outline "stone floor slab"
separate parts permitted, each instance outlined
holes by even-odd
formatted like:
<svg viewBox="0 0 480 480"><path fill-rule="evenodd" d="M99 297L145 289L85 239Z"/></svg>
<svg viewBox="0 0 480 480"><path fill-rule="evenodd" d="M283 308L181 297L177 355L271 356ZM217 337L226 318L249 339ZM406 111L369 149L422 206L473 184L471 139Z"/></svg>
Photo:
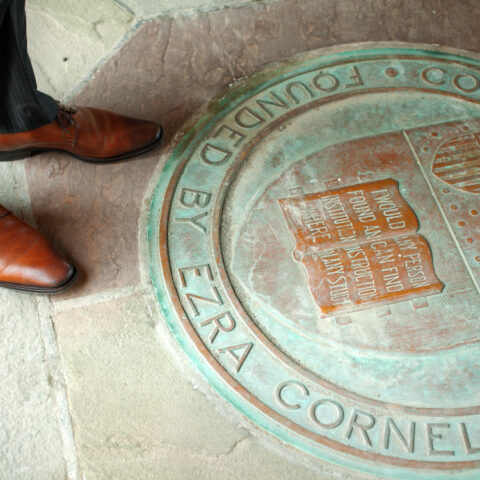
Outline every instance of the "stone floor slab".
<svg viewBox="0 0 480 480"><path fill-rule="evenodd" d="M131 14L112 0L101 1L87 0L78 1L68 0L60 2L53 0L27 0L27 15L29 50L40 90L41 90L61 100L113 46L131 26L134 19Z"/></svg>
<svg viewBox="0 0 480 480"><path fill-rule="evenodd" d="M0 204L12 212L17 216L24 219L31 224L33 223L30 198L29 194L27 181L24 167L25 161L17 161L15 162L0 162Z"/></svg>
<svg viewBox="0 0 480 480"><path fill-rule="evenodd" d="M5 480L65 480L67 474L63 451L63 446L58 422L57 409L52 383L52 378L48 370L39 317L37 313L35 297L3 290L0 294L0 325L2 333L0 341L0 380L1 390L0 413L0 479Z"/></svg>
<svg viewBox="0 0 480 480"><path fill-rule="evenodd" d="M108 165L92 165L57 154L39 156L27 160L26 168L35 217L40 229L57 249L73 262L80 271L80 277L70 290L54 297L54 301L136 284L139 280L137 252L138 218L146 184L157 161L156 156L148 156L135 161Z"/></svg>
<svg viewBox="0 0 480 480"><path fill-rule="evenodd" d="M214 404L191 384L189 367L185 372L170 353L163 337L169 335L163 326L157 329L144 295L138 294L131 297L59 313L53 318L67 383L67 389L81 468L87 480L126 479L215 479L225 475L233 479L256 478L270 478L289 479L295 473L306 479L320 478L305 467L289 463L277 453L272 453L243 426L238 424L236 411L233 418L228 418L222 407ZM257 457L252 461L253 451Z"/></svg>

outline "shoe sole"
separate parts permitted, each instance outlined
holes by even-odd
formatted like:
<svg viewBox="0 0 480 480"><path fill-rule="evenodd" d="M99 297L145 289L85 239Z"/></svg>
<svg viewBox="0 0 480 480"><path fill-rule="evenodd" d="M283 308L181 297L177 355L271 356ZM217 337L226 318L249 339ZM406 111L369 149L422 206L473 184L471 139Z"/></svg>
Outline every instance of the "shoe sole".
<svg viewBox="0 0 480 480"><path fill-rule="evenodd" d="M6 288L18 291L24 293L54 294L60 293L64 291L70 287L76 280L78 276L78 272L74 266L72 274L67 281L60 285L56 287L52 287L30 286L20 284L5 282L0 282L0 287Z"/></svg>
<svg viewBox="0 0 480 480"><path fill-rule="evenodd" d="M10 161L24 159L41 153L52 152L62 153L85 162L96 164L105 164L118 162L138 156L151 151L159 147L163 139L163 131L162 127L159 127L159 134L151 144L145 145L138 149L124 153L124 154L113 157L105 158L101 158L80 156L66 150L44 148L19 150L7 152L0 152L0 161Z"/></svg>

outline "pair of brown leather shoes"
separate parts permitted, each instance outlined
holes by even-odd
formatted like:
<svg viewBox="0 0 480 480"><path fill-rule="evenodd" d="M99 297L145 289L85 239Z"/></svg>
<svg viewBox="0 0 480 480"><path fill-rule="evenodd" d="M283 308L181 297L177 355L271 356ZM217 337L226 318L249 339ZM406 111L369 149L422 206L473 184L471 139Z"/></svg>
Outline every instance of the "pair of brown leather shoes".
<svg viewBox="0 0 480 480"><path fill-rule="evenodd" d="M61 105L56 119L51 123L30 131L8 134L0 134L0 160L14 160L28 157L40 152L53 151L62 152L84 161L96 163L106 163L124 160L147 152L157 147L162 140L162 128L157 123L135 119L104 110L84 107L66 107ZM43 293L55 293L65 290L76 280L77 272L74 266L68 263L55 253L42 236L0 205L0 286L28 292Z"/></svg>

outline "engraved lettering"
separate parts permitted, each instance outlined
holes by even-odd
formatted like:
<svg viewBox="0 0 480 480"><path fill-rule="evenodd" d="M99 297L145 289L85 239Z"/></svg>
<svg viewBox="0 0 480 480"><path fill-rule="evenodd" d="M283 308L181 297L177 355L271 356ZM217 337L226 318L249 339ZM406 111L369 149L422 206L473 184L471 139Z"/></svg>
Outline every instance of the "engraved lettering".
<svg viewBox="0 0 480 480"><path fill-rule="evenodd" d="M208 338L211 345L215 340L217 336L220 332L227 333L233 331L236 325L236 323L233 317L230 312L226 312L221 314L205 320L200 323L201 327L208 325L213 324L213 328L211 330Z"/></svg>
<svg viewBox="0 0 480 480"><path fill-rule="evenodd" d="M327 277L327 281L329 290L329 297L332 305L343 305L350 304L351 302L348 285L347 282L347 278L343 275L342 275L333 280L328 278Z"/></svg>
<svg viewBox="0 0 480 480"><path fill-rule="evenodd" d="M224 124L219 127L219 129L214 133L213 137L218 138L222 133L225 129L228 133L228 138L232 140L236 139L237 138L234 142L233 146L238 147L246 137L245 135L239 132Z"/></svg>
<svg viewBox="0 0 480 480"><path fill-rule="evenodd" d="M418 250L416 245L414 239L410 237L398 237L394 239L395 241L399 246L401 251L411 250L416 251ZM406 256L405 254L404 257Z"/></svg>
<svg viewBox="0 0 480 480"><path fill-rule="evenodd" d="M325 220L320 211L312 206L304 204L300 205L301 215L301 221L308 231L309 236L315 243L317 238L329 237L330 239L330 234L328 233L328 229L325 224Z"/></svg>
<svg viewBox="0 0 480 480"><path fill-rule="evenodd" d="M407 453L414 453L415 443L414 445L415 435L415 430L416 424L412 420L409 424L408 433L405 435L402 433L396 423L391 418L387 417L385 420L383 435L383 443L382 445L383 449L388 450L390 447L390 443L391 431L395 432L395 436L400 444Z"/></svg>
<svg viewBox="0 0 480 480"><path fill-rule="evenodd" d="M268 92L272 100L258 99L256 102L259 107L266 113L271 117L274 117L274 115L269 107L276 107L286 109L290 108L289 107L288 103L277 94L274 92Z"/></svg>
<svg viewBox="0 0 480 480"><path fill-rule="evenodd" d="M206 303L214 304L219 306L224 304L224 303L216 286L211 286L211 291L213 295L213 298L207 297L201 295L190 293L185 293L185 297L186 297L195 316L200 316L200 311L195 300Z"/></svg>
<svg viewBox="0 0 480 480"><path fill-rule="evenodd" d="M324 266L325 266L325 270L327 275L336 275L343 274L344 270L343 265L337 253L334 249L329 251L321 252L318 256L321 260Z"/></svg>
<svg viewBox="0 0 480 480"><path fill-rule="evenodd" d="M303 83L299 81L294 81L296 82L291 82L286 85L285 90L286 96L294 103L299 105L300 101L296 95L294 94L294 90L298 91L303 92L306 97L310 98L314 98L314 94L308 86Z"/></svg>
<svg viewBox="0 0 480 480"><path fill-rule="evenodd" d="M404 289L398 269L398 267L388 267L380 269L382 273L382 278L384 282L387 292L391 293L401 291ZM394 261L392 257L392 261Z"/></svg>
<svg viewBox="0 0 480 480"><path fill-rule="evenodd" d="M352 209L357 215L359 221L363 223L371 222L376 220L376 217L368 203L364 195L362 190L358 190L347 193L352 196L349 199L349 201L352 205Z"/></svg>
<svg viewBox="0 0 480 480"><path fill-rule="evenodd" d="M313 78L312 82L314 86L319 90L326 92L331 92L335 90L339 87L339 81L334 75L327 73L323 73L321 72Z"/></svg>
<svg viewBox="0 0 480 480"><path fill-rule="evenodd" d="M371 249L377 252L381 251L380 248L384 248L388 246L388 245L386 241L380 241L372 243L370 245Z"/></svg>
<svg viewBox="0 0 480 480"><path fill-rule="evenodd" d="M374 426L376 422L374 417L370 414L359 410L354 410L352 414L345 433L345 438L349 440L354 430L356 431L358 436L362 439L365 444L369 446L373 446L371 440L367 432L369 430Z"/></svg>
<svg viewBox="0 0 480 480"><path fill-rule="evenodd" d="M248 129L257 127L264 123L265 119L257 113L248 107L243 107L245 108L240 109L235 116L235 121L240 127L244 128L248 128Z"/></svg>
<svg viewBox="0 0 480 480"><path fill-rule="evenodd" d="M178 273L180 279L181 287L184 288L188 287L192 288L192 283L198 286L196 280L200 279L204 283L205 277L208 282L209 289L213 296L213 298L201 294L197 291L196 293L189 292L184 294L195 316L200 316L200 311L198 307L198 302L204 302L217 305L223 305L223 301L216 287L210 283L213 281L213 276L211 268L209 264L202 264L194 266L179 268Z"/></svg>
<svg viewBox="0 0 480 480"><path fill-rule="evenodd" d="M381 228L379 225L365 225L364 229L364 233L365 237L369 239L378 236L382 233Z"/></svg>
<svg viewBox="0 0 480 480"><path fill-rule="evenodd" d="M439 455L454 456L455 452L452 450L437 450L434 445L434 440L444 440L444 434L439 432L438 433L438 429L450 429L450 423L426 423L427 432L428 454L431 455Z"/></svg>
<svg viewBox="0 0 480 480"><path fill-rule="evenodd" d="M355 281L357 285L357 292L360 299L364 300L377 294L375 286L373 274L371 268L369 259L365 251L360 245L353 245L355 246L345 248L344 250L347 256L350 260L350 267Z"/></svg>
<svg viewBox="0 0 480 480"><path fill-rule="evenodd" d="M188 207L197 207L202 208L206 207L209 203L211 198L211 194L200 190L191 189L187 188L183 188L181 192L180 198L180 202L183 206Z"/></svg>
<svg viewBox="0 0 480 480"><path fill-rule="evenodd" d="M410 260L405 261L405 264L407 272L407 276L410 283L414 288L418 288L423 287L428 285L428 280L422 266L421 255L420 253L410 254L404 255L404 259L405 258Z"/></svg>
<svg viewBox="0 0 480 480"><path fill-rule="evenodd" d="M381 190L371 192L373 193L374 198L378 205L380 210L387 220L390 229L402 229L406 227L406 224L404 220L394 221L395 219L399 219L403 218L401 211L394 201L392 199L391 194L386 188Z"/></svg>
<svg viewBox="0 0 480 480"><path fill-rule="evenodd" d="M208 143L206 143L200 154L202 160L206 163L210 165L222 165L226 163L230 159L232 152L221 147Z"/></svg>
<svg viewBox="0 0 480 480"><path fill-rule="evenodd" d="M325 429L333 429L339 426L343 422L344 416L344 409L338 402L328 399L321 399L312 403L309 409L309 418L316 424ZM321 411L319 414L319 408Z"/></svg>
<svg viewBox="0 0 480 480"><path fill-rule="evenodd" d="M293 390L298 391L301 396L309 396L309 391L307 387L303 384L297 381L290 380L280 383L276 388L274 394L276 399L281 406L287 409L291 410L295 410L300 408L302 406L298 403L294 403L288 402L284 396L284 392L287 388Z"/></svg>
<svg viewBox="0 0 480 480"><path fill-rule="evenodd" d="M353 82L345 85L345 88L349 88L359 86L363 86L364 82L360 74L359 70L357 66L352 66L353 73L349 78L354 81Z"/></svg>
<svg viewBox="0 0 480 480"><path fill-rule="evenodd" d="M380 265L387 263L391 263L395 261L396 260L395 256L395 252L394 249L390 248L391 249L379 250L381 249L376 250L377 258Z"/></svg>
<svg viewBox="0 0 480 480"><path fill-rule="evenodd" d="M345 210L345 208L338 194L337 195L327 196L321 199L322 204L329 217L333 222L334 227L337 231L340 243L350 244L356 242L356 232L351 221L349 216Z"/></svg>
<svg viewBox="0 0 480 480"><path fill-rule="evenodd" d="M249 343L245 343L218 349L217 350L218 353L227 353L228 355L235 363L234 367L236 372L238 373L242 367L254 344L250 342ZM240 354L235 353L238 350L240 350Z"/></svg>
<svg viewBox="0 0 480 480"><path fill-rule="evenodd" d="M187 279L186 272L193 272L194 278L198 277L202 277L202 272L205 272L208 280L211 281L213 280L213 276L211 268L209 264L200 264L200 265L185 267L178 269L178 273L180 280L182 288L187 287Z"/></svg>
<svg viewBox="0 0 480 480"><path fill-rule="evenodd" d="M207 231L207 227L201 223L200 222L199 220L207 216L209 212L204 212L197 215L190 217L179 217L175 218L175 221L190 223L194 226L199 229L204 233L208 232Z"/></svg>
<svg viewBox="0 0 480 480"><path fill-rule="evenodd" d="M480 453L480 447L472 447L472 446L469 435L467 431L466 423L462 422L459 425L460 435L465 452L469 455L473 454L477 454Z"/></svg>

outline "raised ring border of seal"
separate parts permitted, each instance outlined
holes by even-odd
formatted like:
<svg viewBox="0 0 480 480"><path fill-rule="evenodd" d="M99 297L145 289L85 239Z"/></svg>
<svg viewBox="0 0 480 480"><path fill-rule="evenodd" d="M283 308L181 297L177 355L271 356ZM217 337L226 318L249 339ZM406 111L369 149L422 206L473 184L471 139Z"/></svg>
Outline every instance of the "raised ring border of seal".
<svg viewBox="0 0 480 480"><path fill-rule="evenodd" d="M386 475L393 478L424 478L427 471L429 478L445 478L444 471L455 471L459 478L477 478L480 460L448 461L420 461L377 455L366 450L357 450L341 444L336 445L329 438L295 426L294 422L263 404L235 378L236 366L239 371L251 350L247 343L234 344L235 349L227 347L212 352L192 325L191 321L177 294L167 250L168 236L168 219L171 212L171 201L176 189L176 182L195 148L207 138L207 132L218 124L218 120L237 108L249 98L272 86L272 82L300 75L306 71L318 71L337 65L385 58L446 61L465 65L474 70L480 70L480 61L471 53L400 44L364 44L359 51L357 45L310 52L307 59L302 55L269 66L210 103L210 107L191 120L184 130L188 132L176 145L163 171L152 200L148 229L148 236L151 274L156 294L170 329L182 347L209 382L220 394L256 423L285 441L324 459L361 471ZM480 88L473 91L476 95L472 99L471 85L449 82L447 87L432 77L426 91L440 92L480 104ZM220 276L226 278L224 266L214 272L208 269L201 271L185 264L184 275L215 277ZM236 361L236 365L226 367L224 362L219 360L221 353ZM213 225L220 226L220 210L216 209L212 215ZM467 441L469 449L474 451L463 422L463 442ZM239 302L235 302L235 294L231 290L228 295L239 311L243 310ZM218 247L219 239L218 232L213 228L211 234ZM431 431L429 437L432 442L440 433ZM338 93L332 93L331 97L327 96L317 101L321 103L326 98L338 97ZM217 251L217 263L221 264L221 252ZM306 387L299 383L297 387L300 393ZM336 409L338 405L332 401L329 406ZM465 415L478 414L466 410ZM218 200L221 204L224 200L219 196ZM386 76L385 83L392 81ZM451 86L452 92L444 91Z"/></svg>

